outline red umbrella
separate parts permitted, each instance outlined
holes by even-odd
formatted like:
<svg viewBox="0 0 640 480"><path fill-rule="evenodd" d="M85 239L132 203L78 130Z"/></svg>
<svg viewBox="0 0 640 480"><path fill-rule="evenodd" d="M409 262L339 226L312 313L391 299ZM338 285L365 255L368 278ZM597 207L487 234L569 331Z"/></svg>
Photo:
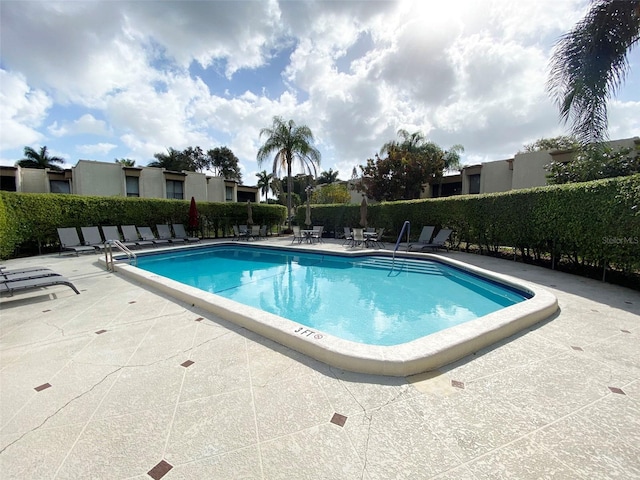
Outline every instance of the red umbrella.
<svg viewBox="0 0 640 480"><path fill-rule="evenodd" d="M198 214L197 206L196 205L195 198L191 196L191 201L189 211L188 223L189 227L193 229L197 229L199 225Z"/></svg>

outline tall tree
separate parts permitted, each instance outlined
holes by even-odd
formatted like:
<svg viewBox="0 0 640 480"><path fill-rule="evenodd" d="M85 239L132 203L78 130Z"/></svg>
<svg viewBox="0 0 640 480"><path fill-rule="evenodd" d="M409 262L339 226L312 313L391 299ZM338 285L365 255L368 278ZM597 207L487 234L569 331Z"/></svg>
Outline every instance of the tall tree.
<svg viewBox="0 0 640 480"><path fill-rule="evenodd" d="M627 54L640 38L640 0L594 0L587 14L571 31L560 38L556 45L551 58L547 89L559 108L561 120L572 123L571 131L583 145L590 143L600 143L608 138L607 101L623 83L629 70Z"/></svg>
<svg viewBox="0 0 640 480"><path fill-rule="evenodd" d="M534 152L548 150L575 150L581 147L576 137L570 136L557 136L559 137L547 138L541 138L530 144L526 144L523 146L524 152Z"/></svg>
<svg viewBox="0 0 640 480"><path fill-rule="evenodd" d="M287 206L288 228L291 229L292 190L292 168L294 161L298 161L304 170L315 177L317 173L316 166L320 165L321 153L312 145L314 138L310 128L305 125L298 126L293 120L285 121L280 116L274 116L271 127L261 129L260 137L266 137L265 143L259 149L257 155L258 164L261 165L270 155L275 154L273 161L273 173L276 177L279 171L286 168L287 176Z"/></svg>
<svg viewBox="0 0 640 480"><path fill-rule="evenodd" d="M16 165L25 168L49 169L59 171L63 169L55 164L58 163L63 164L64 160L60 157L55 156L51 156L48 154L46 146L41 147L39 152L31 147L25 146L23 152L25 157L17 162Z"/></svg>
<svg viewBox="0 0 640 480"><path fill-rule="evenodd" d="M317 183L320 184L331 184L333 183L337 180L339 172L338 171L334 171L330 168L328 171L323 171L318 178Z"/></svg>
<svg viewBox="0 0 640 480"><path fill-rule="evenodd" d="M268 199L268 195L270 191L273 191L271 181L272 183L273 174L265 172L267 171L263 169L263 171L256 174L258 178L257 186L261 192L264 196L266 202Z"/></svg>
<svg viewBox="0 0 640 480"><path fill-rule="evenodd" d="M207 151L208 163L209 168L213 171L215 175L221 176L228 180L235 180L241 183L242 179L241 171L239 165L239 160L229 148L225 146L226 147L217 147Z"/></svg>

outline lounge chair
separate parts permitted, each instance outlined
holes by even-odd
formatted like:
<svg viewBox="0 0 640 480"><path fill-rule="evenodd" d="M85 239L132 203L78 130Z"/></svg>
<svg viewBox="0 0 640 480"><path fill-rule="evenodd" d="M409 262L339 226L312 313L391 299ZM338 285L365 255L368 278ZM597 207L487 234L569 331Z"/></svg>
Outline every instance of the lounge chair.
<svg viewBox="0 0 640 480"><path fill-rule="evenodd" d="M149 240L141 240L139 235L136 226L132 225L122 225L121 228L125 242L132 242L136 245L141 247L148 246L154 246L153 242Z"/></svg>
<svg viewBox="0 0 640 480"><path fill-rule="evenodd" d="M102 229L104 237L106 242L110 240L116 240L121 242L125 247L129 248L133 248L137 246L136 242L132 241L123 241L118 230L118 226L103 226Z"/></svg>
<svg viewBox="0 0 640 480"><path fill-rule="evenodd" d="M448 248L446 244L452 231L451 229L441 229L429 244L426 244L421 247L421 250L430 249L434 251L440 248L445 248L448 252Z"/></svg>
<svg viewBox="0 0 640 480"><path fill-rule="evenodd" d="M60 254L64 250L68 250L73 251L77 255L84 252L96 253L95 247L83 245L80 240L77 231L76 227L66 227L64 228L57 228L57 230L60 242Z"/></svg>
<svg viewBox="0 0 640 480"><path fill-rule="evenodd" d="M408 245L408 250L411 250L415 246L418 248L423 248L421 247L429 244L433 234L435 227L433 226L423 226L422 230L417 242Z"/></svg>
<svg viewBox="0 0 640 480"><path fill-rule="evenodd" d="M59 285L64 285L68 286L74 290L76 294L80 294L76 287L65 277L58 275L44 277L11 281L9 281L0 283L0 294L8 294L12 297L14 293L19 291L36 289Z"/></svg>
<svg viewBox="0 0 640 480"><path fill-rule="evenodd" d="M182 238L173 237L170 230L169 226L165 224L157 224L156 226L158 234L158 238L161 240L167 240L171 243L184 243L186 239Z"/></svg>
<svg viewBox="0 0 640 480"><path fill-rule="evenodd" d="M138 227L138 231L143 241L151 241L155 245L169 244L169 240L165 239L160 239L154 235L150 227Z"/></svg>
<svg viewBox="0 0 640 480"><path fill-rule="evenodd" d="M28 267L13 269L7 269L5 265L0 265L0 275L7 274L23 273L36 272L44 270L50 270L49 268L45 267Z"/></svg>
<svg viewBox="0 0 640 480"><path fill-rule="evenodd" d="M104 249L104 242L102 238L99 230L97 226L92 226L88 227L82 226L81 230L85 246L91 246L99 250Z"/></svg>
<svg viewBox="0 0 640 480"><path fill-rule="evenodd" d="M183 224L172 224L175 237L176 238L181 238L185 240L187 242L199 242L201 238L195 237L191 237L186 234L185 229Z"/></svg>
<svg viewBox="0 0 640 480"><path fill-rule="evenodd" d="M0 272L0 283L10 282L23 280L27 280L35 278L39 278L53 276L59 276L59 274L49 269L43 268L37 270L12 272L10 271L4 271Z"/></svg>

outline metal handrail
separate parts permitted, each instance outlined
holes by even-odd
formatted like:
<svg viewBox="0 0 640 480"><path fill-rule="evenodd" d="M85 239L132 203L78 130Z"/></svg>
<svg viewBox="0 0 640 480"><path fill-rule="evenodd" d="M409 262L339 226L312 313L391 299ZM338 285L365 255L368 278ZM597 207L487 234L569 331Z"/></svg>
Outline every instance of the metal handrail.
<svg viewBox="0 0 640 480"><path fill-rule="evenodd" d="M108 271L114 271L114 263L113 258L112 245L115 245L120 250L127 255L129 263L130 264L133 257L134 265L138 266L137 265L137 255L127 248L123 243L118 240L106 240L105 243L105 259Z"/></svg>
<svg viewBox="0 0 640 480"><path fill-rule="evenodd" d="M407 234L407 249L408 249L410 233L410 221L406 220L403 224L403 226L399 235L396 242L393 252L392 266L392 270L393 270L395 263L395 254L399 246L401 239L402 236L406 228Z"/></svg>

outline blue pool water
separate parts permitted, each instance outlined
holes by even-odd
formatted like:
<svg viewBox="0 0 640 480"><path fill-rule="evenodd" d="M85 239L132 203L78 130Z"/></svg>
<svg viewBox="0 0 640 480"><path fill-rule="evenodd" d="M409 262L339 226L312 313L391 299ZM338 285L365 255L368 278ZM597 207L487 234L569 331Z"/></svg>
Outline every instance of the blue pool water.
<svg viewBox="0 0 640 480"><path fill-rule="evenodd" d="M379 256L352 257L236 246L222 246L190 251L184 250L138 257L138 267L174 280L289 319L311 328L353 341L372 345L396 345L410 341L487 314L530 298L527 294L435 261L397 258L392 271L390 258Z"/></svg>

